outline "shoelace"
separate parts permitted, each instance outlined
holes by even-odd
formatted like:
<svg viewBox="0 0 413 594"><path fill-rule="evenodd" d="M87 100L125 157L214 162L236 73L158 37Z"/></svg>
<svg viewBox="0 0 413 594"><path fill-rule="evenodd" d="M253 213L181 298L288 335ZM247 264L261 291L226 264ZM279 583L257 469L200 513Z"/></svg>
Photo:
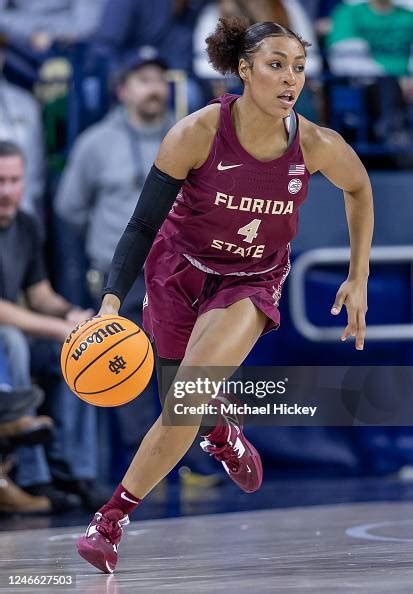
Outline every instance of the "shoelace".
<svg viewBox="0 0 413 594"><path fill-rule="evenodd" d="M125 526L129 523L129 519L127 516L122 518L111 518L109 515L110 512L103 516L100 520L96 526L96 530L101 534L113 544L116 544L116 541L121 538L122 530L123 526Z"/></svg>
<svg viewBox="0 0 413 594"><path fill-rule="evenodd" d="M222 446L217 446L213 444L206 446L207 451L218 461L225 462L230 470L235 473L239 470L240 464L237 454L229 443L227 443Z"/></svg>

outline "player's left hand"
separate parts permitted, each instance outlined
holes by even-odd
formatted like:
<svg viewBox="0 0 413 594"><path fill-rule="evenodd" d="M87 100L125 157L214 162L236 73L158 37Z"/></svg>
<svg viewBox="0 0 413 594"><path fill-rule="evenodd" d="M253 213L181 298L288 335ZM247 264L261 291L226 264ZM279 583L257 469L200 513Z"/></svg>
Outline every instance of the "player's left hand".
<svg viewBox="0 0 413 594"><path fill-rule="evenodd" d="M331 312L334 315L338 315L344 304L347 310L348 323L341 336L341 340L344 341L350 336L355 336L355 345L357 350L363 350L364 346L364 341L366 329L365 317L367 310L367 280L347 280L343 282L338 291Z"/></svg>

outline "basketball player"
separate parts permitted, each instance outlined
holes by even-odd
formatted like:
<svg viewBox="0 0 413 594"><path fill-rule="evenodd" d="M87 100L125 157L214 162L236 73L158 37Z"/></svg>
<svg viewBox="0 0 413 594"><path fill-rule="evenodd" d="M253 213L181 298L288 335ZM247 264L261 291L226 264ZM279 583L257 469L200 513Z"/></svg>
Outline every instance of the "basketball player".
<svg viewBox="0 0 413 594"><path fill-rule="evenodd" d="M293 108L303 87L307 43L290 30L270 21L249 26L240 18L221 19L214 34L207 39L209 58L218 72L238 74L244 85L242 96L226 95L182 120L166 135L131 219L119 243L112 264L100 314L117 314L121 303L144 262L148 297L144 313L144 327L154 342L159 362L181 363L177 377L193 365L204 368L240 366L262 333L279 326L278 304L283 284L290 268L289 243L297 231L298 208L305 199L310 175L319 171L344 192L351 245L351 256L348 276L339 289L331 313L337 315L345 304L348 321L341 340L355 335L355 348L362 351L365 332L366 293L373 222L372 194L368 176L358 157L336 132L318 126L297 115ZM125 476L108 503L97 512L77 547L80 555L104 572L113 572L117 561L117 548L129 514L182 457L193 443L199 426L166 426L159 417L144 439ZM205 432L201 447L222 463L229 476L244 492L253 492L261 486L262 468L259 454L243 434L242 422L221 414L219 423Z"/></svg>

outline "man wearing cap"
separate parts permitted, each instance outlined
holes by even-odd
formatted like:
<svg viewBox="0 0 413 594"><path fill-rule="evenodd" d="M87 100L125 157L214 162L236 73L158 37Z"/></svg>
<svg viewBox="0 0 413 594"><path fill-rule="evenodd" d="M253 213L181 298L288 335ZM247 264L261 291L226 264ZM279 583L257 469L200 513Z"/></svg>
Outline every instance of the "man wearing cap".
<svg viewBox="0 0 413 594"><path fill-rule="evenodd" d="M114 75L115 89L119 104L100 122L92 126L80 135L74 146L57 192L55 207L57 214L65 221L73 225L82 233L86 243L86 252L92 269L96 274L88 276L96 280L98 274L103 277L108 271L118 241L132 213L146 177L155 158L162 139L174 121L167 108L168 96L168 87L165 77L166 67L154 48L146 46L128 55L118 67ZM144 292L142 275L136 284L122 313L139 323L140 319L137 296L142 303Z"/></svg>
<svg viewBox="0 0 413 594"><path fill-rule="evenodd" d="M168 110L168 86L165 76L166 66L154 47L145 46L125 56L115 73L115 89L119 104L107 114L105 118L82 133L75 143L56 195L55 210L60 218L76 227L85 241L85 247L90 266L88 278L101 285L107 273L117 244L133 212L147 175L156 157L161 141L175 120ZM140 325L142 305L145 292L143 274L141 274L133 286L120 312ZM131 413L132 403L118 412L122 428L122 434L126 440L130 424L131 444L136 447L136 419ZM148 419L143 418L142 402L139 411L139 423L144 431L143 423L147 421L148 429L154 412L145 408ZM96 286L96 299L100 299L100 288ZM153 397L151 407L157 401Z"/></svg>

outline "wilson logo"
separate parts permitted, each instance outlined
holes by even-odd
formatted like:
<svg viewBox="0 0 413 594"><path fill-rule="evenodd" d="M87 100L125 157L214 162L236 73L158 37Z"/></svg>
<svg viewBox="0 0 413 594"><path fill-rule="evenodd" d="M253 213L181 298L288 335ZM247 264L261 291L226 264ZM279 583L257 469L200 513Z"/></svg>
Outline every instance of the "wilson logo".
<svg viewBox="0 0 413 594"><path fill-rule="evenodd" d="M108 337L126 331L124 327L118 322L108 323L104 328L101 328L91 334L83 341L79 345L74 351L71 357L77 362L81 356L88 348L92 344L100 344Z"/></svg>

